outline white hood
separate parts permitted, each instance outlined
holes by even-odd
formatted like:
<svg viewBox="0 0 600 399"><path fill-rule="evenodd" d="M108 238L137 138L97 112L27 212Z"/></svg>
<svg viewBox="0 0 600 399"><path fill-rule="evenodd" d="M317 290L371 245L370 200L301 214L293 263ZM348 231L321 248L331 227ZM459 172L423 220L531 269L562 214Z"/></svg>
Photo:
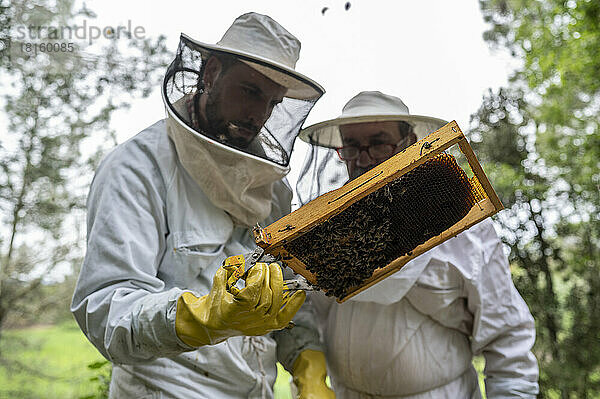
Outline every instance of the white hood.
<svg viewBox="0 0 600 399"><path fill-rule="evenodd" d="M226 211L236 222L243 225L252 226L266 218L271 212L272 191L273 183L283 178L289 171L289 167L279 166L252 155L227 146L195 132L184 123L167 106L167 133L175 145L178 157L183 166L215 206ZM186 113L184 97L174 105L179 113Z"/></svg>

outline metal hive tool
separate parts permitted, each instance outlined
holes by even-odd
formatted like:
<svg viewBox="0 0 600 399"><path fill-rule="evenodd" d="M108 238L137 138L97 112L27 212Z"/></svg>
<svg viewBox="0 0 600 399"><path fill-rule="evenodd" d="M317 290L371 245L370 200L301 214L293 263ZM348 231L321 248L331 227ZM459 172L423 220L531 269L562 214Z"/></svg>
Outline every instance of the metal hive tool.
<svg viewBox="0 0 600 399"><path fill-rule="evenodd" d="M255 240L266 252L278 257L298 274L302 275L313 285L342 302L355 295L395 272L411 259L428 250L502 209L502 205L457 124L453 121L415 144L342 187L321 196L263 229L255 230ZM444 151L456 145L464 155L473 174L470 179L453 156Z"/></svg>

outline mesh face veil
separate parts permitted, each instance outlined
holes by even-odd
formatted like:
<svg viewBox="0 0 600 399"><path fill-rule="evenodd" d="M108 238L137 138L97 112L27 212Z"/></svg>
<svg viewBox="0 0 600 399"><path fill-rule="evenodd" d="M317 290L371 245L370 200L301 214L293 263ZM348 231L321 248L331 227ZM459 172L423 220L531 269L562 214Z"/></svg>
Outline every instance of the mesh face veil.
<svg viewBox="0 0 600 399"><path fill-rule="evenodd" d="M342 186L349 181L349 174L345 162L340 159L335 149L312 144L306 153L302 168L299 174L296 186L296 190L297 200L300 206L307 203L321 195L338 188Z"/></svg>
<svg viewBox="0 0 600 399"><path fill-rule="evenodd" d="M168 68L163 85L163 95L169 114L175 117L187 127L191 134L230 151L264 162L278 168L287 169L294 142L309 112L323 93L323 89L318 84L299 74L291 74L284 68L259 59L231 52L210 49L182 34L175 59ZM242 62L271 81L284 87L290 87L287 83L301 84L309 89L310 97L298 95L298 91L288 89L285 93L282 101L275 105L270 115L255 137L245 146L230 138L228 133L247 125L245 120L237 120L223 121L226 128L219 131L212 129L201 130L198 123L198 101L204 90L202 78L204 64L212 54L220 59L227 57L229 63ZM226 107L229 105L221 103L218 107Z"/></svg>
<svg viewBox="0 0 600 399"><path fill-rule="evenodd" d="M300 172L296 187L296 192L299 203L303 205L321 195L338 188L351 180L346 163L339 154L344 145L339 129L345 125L341 123L333 128L319 129L311 132L306 129L301 134L301 138L309 143L310 147L306 154L302 168ZM358 152L358 156L353 160L347 161L356 163L357 159L363 151L369 153L369 157L373 159L373 163L365 168L361 168L363 173L375 166L395 153L411 145L419 139L414 133L412 124L404 121L395 120L388 117L386 118L374 118L384 123L391 122L404 125L404 132L401 140L384 144L390 155L378 160L371 155L369 146L354 146L353 150ZM382 145L381 143L372 145L376 148ZM440 126L434 125L433 131Z"/></svg>

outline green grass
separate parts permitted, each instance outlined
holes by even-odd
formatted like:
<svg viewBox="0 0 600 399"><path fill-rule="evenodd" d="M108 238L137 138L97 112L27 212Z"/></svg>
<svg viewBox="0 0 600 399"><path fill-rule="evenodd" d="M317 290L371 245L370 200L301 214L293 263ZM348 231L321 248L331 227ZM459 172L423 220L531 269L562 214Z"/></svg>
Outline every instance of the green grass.
<svg viewBox="0 0 600 399"><path fill-rule="evenodd" d="M15 367L8 368L0 362L0 399L26 398L30 399L43 398L78 399L87 397L95 398L101 382L91 380L99 375L99 371L88 368L91 363L104 361L104 359L89 342L73 321L55 326L37 327L20 330L4 332L0 346L2 358L17 359L26 369ZM275 399L292 399L290 384L291 375L278 363L278 376L274 387ZM483 380L484 359L478 356L473 362L478 373L480 385L484 393Z"/></svg>
<svg viewBox="0 0 600 399"><path fill-rule="evenodd" d="M38 327L15 331L5 331L2 340L2 357L9 360L10 368L5 364L0 364L0 398L78 398L92 395L97 389L99 383L89 380L98 373L88 368L88 364L104 359L87 340L73 321L57 326ZM16 366L10 359L17 359L23 366Z"/></svg>
<svg viewBox="0 0 600 399"><path fill-rule="evenodd" d="M91 379L98 376L99 372L88 367L91 363L104 361L104 357L91 345L74 321L55 326L36 327L12 331L5 331L0 346L3 358L18 359L26 369L13 366L8 368L0 362L0 399L26 398L30 399L43 398L77 399L96 396L100 383ZM275 386L275 399L291 399L290 376L278 363L278 376Z"/></svg>
<svg viewBox="0 0 600 399"><path fill-rule="evenodd" d="M275 399L292 399L292 395L290 386L291 376L283 367L279 362L277 365L277 372L278 370L277 378L274 385L274 389Z"/></svg>
<svg viewBox="0 0 600 399"><path fill-rule="evenodd" d="M484 371L485 364L485 360L483 356L476 356L473 360L473 365L478 375L479 384L483 399L486 399L485 388L484 378L485 378L483 371Z"/></svg>

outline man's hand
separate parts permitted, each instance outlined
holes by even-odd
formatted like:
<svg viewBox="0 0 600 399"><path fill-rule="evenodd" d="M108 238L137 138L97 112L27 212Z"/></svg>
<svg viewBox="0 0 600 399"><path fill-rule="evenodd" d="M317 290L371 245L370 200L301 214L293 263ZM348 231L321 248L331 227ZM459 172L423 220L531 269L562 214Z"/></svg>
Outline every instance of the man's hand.
<svg viewBox="0 0 600 399"><path fill-rule="evenodd" d="M289 297L283 298L283 278L280 266L276 264L258 263L249 270L245 281L246 286L235 295L227 289L227 281L232 273L231 269L222 267L218 269L213 280L213 285L209 294L199 298L188 292L184 292L178 299L175 326L178 337L188 345L196 347L217 344L232 336L247 335L263 335L271 331L285 328L304 302L306 295L304 291L298 291Z"/></svg>
<svg viewBox="0 0 600 399"><path fill-rule="evenodd" d="M314 350L305 350L298 356L293 365L293 380L299 391L298 399L335 399L335 393L327 386L325 381L327 374L325 357L322 352Z"/></svg>

